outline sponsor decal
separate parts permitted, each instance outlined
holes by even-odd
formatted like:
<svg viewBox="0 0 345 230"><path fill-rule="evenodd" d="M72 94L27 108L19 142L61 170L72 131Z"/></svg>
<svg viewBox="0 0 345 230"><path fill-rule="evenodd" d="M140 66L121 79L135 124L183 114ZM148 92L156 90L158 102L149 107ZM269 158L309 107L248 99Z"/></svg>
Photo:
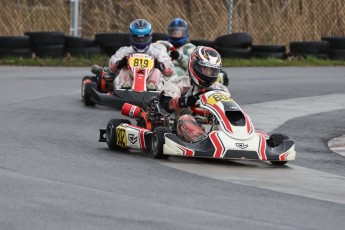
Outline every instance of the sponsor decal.
<svg viewBox="0 0 345 230"><path fill-rule="evenodd" d="M248 147L248 144L240 143L236 143L236 146L241 149L244 149Z"/></svg>
<svg viewBox="0 0 345 230"><path fill-rule="evenodd" d="M133 144L135 144L137 142L138 138L138 137L133 134L129 134L128 136L128 140Z"/></svg>

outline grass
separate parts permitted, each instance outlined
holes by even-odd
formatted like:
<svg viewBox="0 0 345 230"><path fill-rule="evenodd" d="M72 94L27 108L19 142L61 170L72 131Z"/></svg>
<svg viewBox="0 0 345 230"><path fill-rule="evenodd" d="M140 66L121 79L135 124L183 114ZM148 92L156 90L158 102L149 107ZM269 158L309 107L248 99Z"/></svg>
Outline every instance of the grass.
<svg viewBox="0 0 345 230"><path fill-rule="evenodd" d="M345 60L338 60L320 59L310 56L305 58L292 59L288 59L284 60L271 58L267 59L233 59L223 58L223 67L268 67L291 66L345 66ZM102 56L95 56L87 58L79 57L66 57L57 59L49 58L28 58L8 57L0 60L0 65L19 66L55 66L78 67L90 67L94 64L97 64L106 66L108 65L109 57L104 55Z"/></svg>

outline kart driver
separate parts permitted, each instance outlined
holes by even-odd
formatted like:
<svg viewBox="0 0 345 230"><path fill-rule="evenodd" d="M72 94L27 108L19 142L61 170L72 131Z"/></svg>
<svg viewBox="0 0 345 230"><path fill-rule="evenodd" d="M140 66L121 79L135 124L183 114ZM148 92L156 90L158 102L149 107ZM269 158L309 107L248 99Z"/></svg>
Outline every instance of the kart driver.
<svg viewBox="0 0 345 230"><path fill-rule="evenodd" d="M115 73L119 72L118 76L115 79L115 88L131 88L133 80L132 73L128 70L126 68L128 60L127 57L134 53L145 53L154 57L155 59L155 68L152 73L149 77L147 81L147 88L153 90L160 90L161 86L161 75L163 74L168 77L173 75L174 71L172 62L169 56L166 51L163 51L151 45L152 39L152 29L151 25L147 20L143 19L137 19L130 23L129 29L130 37L130 42L131 46L122 47L110 58L109 65L110 72Z"/></svg>
<svg viewBox="0 0 345 230"><path fill-rule="evenodd" d="M176 49L169 52L170 57L173 61L174 66L175 74L179 76L183 76L187 74L188 68L188 63L191 53L195 50L196 46L189 41L189 35L190 33L188 23L183 19L179 18L175 18L168 24L168 42L173 45ZM226 86L228 86L228 77L226 72L220 69L219 75L217 81ZM170 46L163 41L158 41L159 43L164 44L168 47Z"/></svg>
<svg viewBox="0 0 345 230"><path fill-rule="evenodd" d="M195 94L208 87L225 91L231 96L226 86L216 82L221 66L221 58L218 52L213 48L202 46L198 46L192 53L189 59L188 70L188 76L175 76L163 86L160 98L160 102L163 108L168 112L175 112L176 118L178 120L176 128L177 134L179 137L189 142L196 142L204 138L206 135L202 128L197 123L195 119L191 114L191 111L189 107L195 105L198 99Z"/></svg>

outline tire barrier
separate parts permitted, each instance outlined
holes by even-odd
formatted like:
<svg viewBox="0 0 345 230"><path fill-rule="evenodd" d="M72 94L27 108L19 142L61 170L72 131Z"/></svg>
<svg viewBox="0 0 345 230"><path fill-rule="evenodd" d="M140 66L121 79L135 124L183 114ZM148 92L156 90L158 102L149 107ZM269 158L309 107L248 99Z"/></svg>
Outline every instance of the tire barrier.
<svg viewBox="0 0 345 230"><path fill-rule="evenodd" d="M202 40L198 39L200 40L190 40L190 43L194 44L196 46L206 46L210 47L215 48L215 44L214 41L206 40Z"/></svg>
<svg viewBox="0 0 345 230"><path fill-rule="evenodd" d="M319 58L324 59L328 58L329 46L329 45L328 41L304 41L302 42L290 42L290 51L289 56L296 57L302 57L313 56Z"/></svg>
<svg viewBox="0 0 345 230"><path fill-rule="evenodd" d="M14 37L6 36L2 36L4 37L0 37L0 58L5 58L10 56L15 57L23 57L27 58L32 56L32 53L30 40L28 36L12 36Z"/></svg>
<svg viewBox="0 0 345 230"><path fill-rule="evenodd" d="M94 39L81 38L79 37L66 36L65 45L65 54L74 57L87 57L89 58L96 55L100 55L101 53L101 48L97 47L96 48L96 43Z"/></svg>
<svg viewBox="0 0 345 230"><path fill-rule="evenodd" d="M30 37L31 46L34 53L37 57L44 58L62 58L64 55L64 48L65 36L63 32L25 32L24 34Z"/></svg>
<svg viewBox="0 0 345 230"><path fill-rule="evenodd" d="M159 33L155 32L153 33L152 34L152 42L155 42L159 40L163 40L167 41L168 39L168 35L164 33Z"/></svg>
<svg viewBox="0 0 345 230"><path fill-rule="evenodd" d="M329 58L335 60L342 59L340 60L345 60L345 37L322 37L321 40L323 41L327 41L329 44L330 49L329 50Z"/></svg>
<svg viewBox="0 0 345 230"><path fill-rule="evenodd" d="M246 59L251 57L251 52L252 38L249 33L244 33L240 32L242 33L235 33L221 36L215 39L214 43L215 47L215 49L219 52L222 57L229 58L244 58Z"/></svg>
<svg viewBox="0 0 345 230"><path fill-rule="evenodd" d="M95 40L96 44L100 46L107 55L110 56L114 54L120 47L124 46L128 46L130 45L129 34L127 33L97 33L95 36Z"/></svg>
<svg viewBox="0 0 345 230"><path fill-rule="evenodd" d="M22 36L0 36L0 58L13 57L20 57L31 58L34 53L37 57L44 58L60 58L69 55L73 57L89 57L104 53L109 56L113 55L120 47L129 46L129 34L120 32L112 33L96 33L95 39L81 38L79 37L65 36L63 32L27 32ZM214 41L198 39L190 40L191 43L197 46L207 46L215 48L224 58L242 58L247 59L252 57L257 58L271 58L284 59L287 57L301 57L312 56L323 59L345 60L345 37L333 36L322 37L320 41L294 41L289 43L289 53L284 45L264 44L256 45L252 45L252 38L249 33L239 32L218 37ZM167 40L168 36L164 33L153 33L153 42L160 40Z"/></svg>
<svg viewBox="0 0 345 230"><path fill-rule="evenodd" d="M286 57L286 53L285 55L286 49L287 48L283 45L254 45L250 48L252 49L251 56L255 58L268 58L285 59Z"/></svg>

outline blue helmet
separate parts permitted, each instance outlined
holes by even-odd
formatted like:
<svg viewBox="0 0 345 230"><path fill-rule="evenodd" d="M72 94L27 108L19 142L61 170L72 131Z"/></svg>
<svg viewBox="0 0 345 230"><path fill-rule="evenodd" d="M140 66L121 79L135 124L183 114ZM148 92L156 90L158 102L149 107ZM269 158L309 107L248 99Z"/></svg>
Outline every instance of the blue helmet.
<svg viewBox="0 0 345 230"><path fill-rule="evenodd" d="M189 30L188 23L184 20L180 18L174 18L170 23L168 27L168 41L172 44L177 48L183 45L187 42L189 35Z"/></svg>
<svg viewBox="0 0 345 230"><path fill-rule="evenodd" d="M130 39L130 43L133 48L136 52L146 52L148 49L152 41L152 29L151 25L147 20L143 19L137 19L132 22L131 23L129 27Z"/></svg>

